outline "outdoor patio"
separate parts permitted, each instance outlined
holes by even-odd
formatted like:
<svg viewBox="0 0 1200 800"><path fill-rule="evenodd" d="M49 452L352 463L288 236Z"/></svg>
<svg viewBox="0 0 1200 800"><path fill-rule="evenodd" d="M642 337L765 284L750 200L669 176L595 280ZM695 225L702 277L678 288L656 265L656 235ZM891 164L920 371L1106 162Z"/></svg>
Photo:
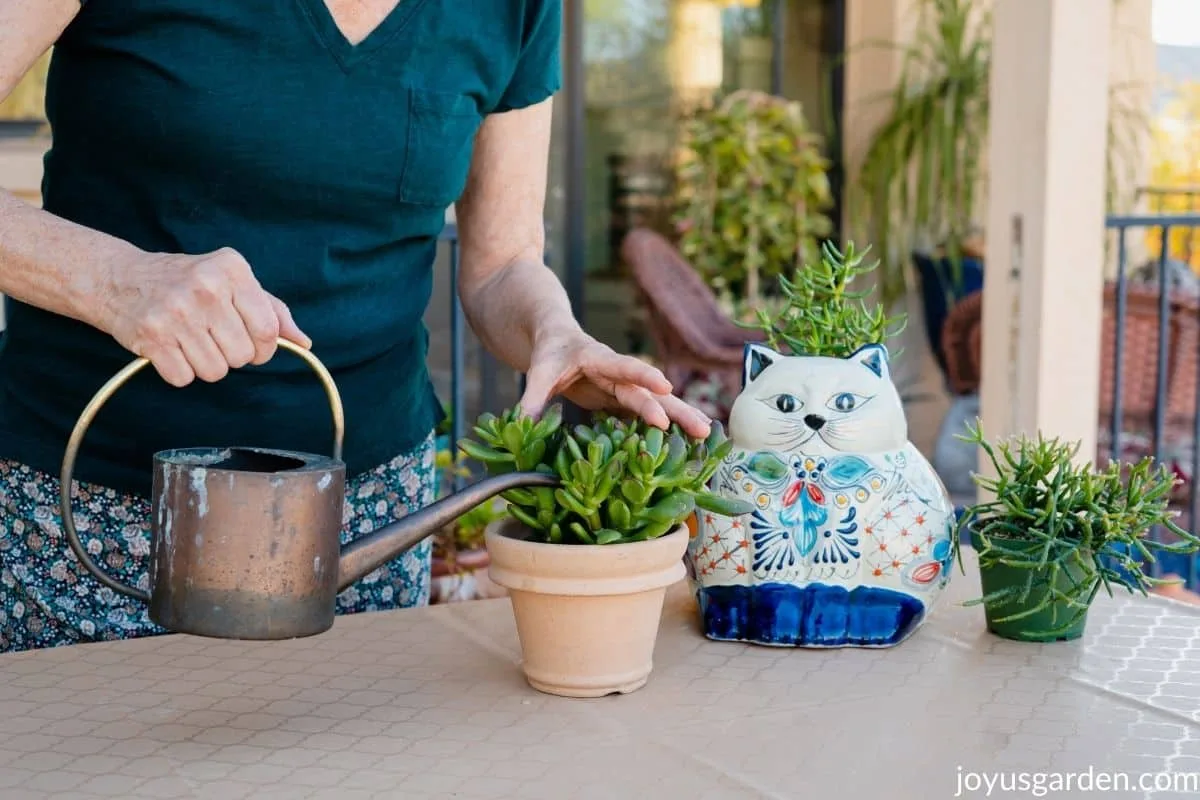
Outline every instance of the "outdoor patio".
<svg viewBox="0 0 1200 800"><path fill-rule="evenodd" d="M698 568L713 542L712 560L743 558L757 581L764 519L748 512L722 531L702 508L688 517L687 577L667 589L649 682L629 694L571 700L535 690L527 674L530 628L518 632L514 600L490 580L480 517L448 523L437 536L432 607L339 617L327 633L284 641L242 641L177 634L0 655L0 800L85 800L102 797L225 800L400 798L620 799L624 798L918 800L939 797L1093 797L1180 800L1200 795L1200 594L1096 591L1082 636L1047 635L1039 642L1004 639L980 604L982 548L964 534L960 561L927 553L944 593L914 613L910 638L850 647L788 647L784 641L718 641L713 624L795 625L816 606L778 602L714 621ZM971 473L993 474L977 446L953 440L977 414L991 439L1038 432L1080 443L1078 463L1154 459L1180 478L1171 501L1186 531L1200 525L1200 281L1193 250L1172 249L1172 233L1200 231L1200 211L1151 204L1170 189L1150 185L1144 153L1131 155L1125 190L1137 200L1118 210L1110 201L1112 88L1146 69L1150 0L980 1L992 11L985 141L972 141L985 164L972 229L957 278L945 248L892 235L910 222L899 210L867 227L893 243L876 294L903 272L910 280L892 300L909 318L895 375L911 443L932 463L958 511L981 498ZM584 313L586 329L619 349L637 341L640 356L663 367L684 395L724 419L752 366L744 345L763 338L734 322L748 307L744 263L722 272L686 239L689 226L656 224L649 213L595 222L596 202L586 198L585 125L607 147L625 107L584 108L581 3L567 0L566 96L560 106L547 215L548 257ZM450 457L482 412L502 413L520 398L521 377L483 352L455 301L458 235L452 211L442 234L429 313L429 369L453 422L440 439L443 491L453 493L480 476L453 475ZM855 101L894 89L905 73L900 58L873 54L853 57L837 75L838 154L809 185L837 184L837 200L822 207L840 237L860 223L848 209L884 111L864 111ZM722 87L694 57L729 7L760 4L680 0L667 45L675 89L702 94ZM826 20L847 49L878 38L912 42L911 0L847 0ZM0 180L36 203L36 180L25 151L38 145L0 141ZM823 496L813 467L777 461L793 503ZM1144 566L1152 578L1174 573L1200 593L1197 556L1180 554ZM777 90L787 82L780 55L768 63L740 44L738 54ZM587 272L598 227L613 263L602 279ZM1126 63L1115 30L1136 39L1137 56ZM636 629L643 620L622 609L613 628ZM869 522L854 541L864 554L874 535ZM778 13L775 21L794 34L804 21ZM862 605L846 618L888 614ZM742 540L719 556L724 532ZM582 599L562 594L563 616ZM804 233L787 252L790 259L808 243ZM577 459L600 472L591 449ZM801 204L787 206L798 217L815 212ZM633 209L636 190L616 192ZM688 63L703 75L679 78ZM788 534L808 531L801 516ZM658 143L657 132L630 138Z"/></svg>

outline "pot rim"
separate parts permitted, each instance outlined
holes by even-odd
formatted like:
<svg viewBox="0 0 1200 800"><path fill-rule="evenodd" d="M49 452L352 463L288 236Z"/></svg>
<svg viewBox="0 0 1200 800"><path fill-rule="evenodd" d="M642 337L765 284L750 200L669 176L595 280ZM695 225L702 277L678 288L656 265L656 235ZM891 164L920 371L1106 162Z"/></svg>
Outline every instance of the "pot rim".
<svg viewBox="0 0 1200 800"><path fill-rule="evenodd" d="M666 588L687 576L683 558L691 535L685 523L679 525L672 532L651 540L608 545L584 545L532 542L518 534L527 527L513 518L490 523L486 533L491 555L488 571L492 581L513 591L576 597L632 594Z"/></svg>
<svg viewBox="0 0 1200 800"><path fill-rule="evenodd" d="M577 544L538 542L512 535L507 531L512 530L528 531L529 527L514 518L503 518L489 523L486 530L485 541L493 535L515 542L519 542L521 546L538 549L551 549L557 552L567 548L572 550L587 551L603 550L610 553L620 553L680 536L691 536L686 520L667 533L653 539L615 544Z"/></svg>
<svg viewBox="0 0 1200 800"><path fill-rule="evenodd" d="M1045 541L1041 539L1023 538L1006 533L987 533L988 538L1016 544L1043 545ZM966 527L973 545L979 541L979 534L977 528L978 522L989 522L1003 518L994 516L972 522ZM1066 538L1059 538L1054 540L1052 547L1067 549L1084 549L1082 542Z"/></svg>

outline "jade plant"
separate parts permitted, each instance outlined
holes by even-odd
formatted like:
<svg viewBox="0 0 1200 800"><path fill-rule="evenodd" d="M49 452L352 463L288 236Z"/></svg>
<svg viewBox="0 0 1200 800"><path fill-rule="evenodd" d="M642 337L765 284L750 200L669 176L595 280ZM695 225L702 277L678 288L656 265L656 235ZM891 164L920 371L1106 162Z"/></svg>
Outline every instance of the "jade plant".
<svg viewBox="0 0 1200 800"><path fill-rule="evenodd" d="M1001 582L985 580L984 596L969 602L1012 611L994 621L1001 624L1048 613L1053 631L1064 631L1078 624L1101 588L1111 595L1114 587L1143 594L1165 581L1148 576L1145 570L1159 552L1193 553L1200 541L1175 523L1176 512L1169 508L1170 494L1178 480L1169 468L1148 458L1133 464L1113 461L1103 468L1076 461L1079 444L1041 435L989 443L977 422L960 439L980 447L995 475L973 475L988 499L966 509L959 523L956 545L961 567L961 536L967 531L973 538L983 576L998 568L1020 578ZM1166 529L1177 541L1169 543L1147 537L1154 528ZM1006 583L988 591L987 583Z"/></svg>
<svg viewBox="0 0 1200 800"><path fill-rule="evenodd" d="M499 416L484 413L474 428L478 441L467 437L458 444L466 455L482 463L491 475L533 470L558 477L559 487L513 489L501 495L508 503L508 513L531 530L535 541L566 544L603 545L650 540L669 533L685 522L697 508L732 516L752 511L748 504L723 498L707 491L708 482L732 446L718 422L705 440L688 437L674 424L666 432L639 420L628 421L601 414L590 423L569 429L563 425L561 405L553 405L537 420L512 407Z"/></svg>
<svg viewBox="0 0 1200 800"><path fill-rule="evenodd" d="M779 283L783 301L777 311L759 309L754 322L742 326L763 331L769 346L778 351L800 355L845 358L867 344L884 344L903 330L905 319L903 315L889 317L880 305L869 303L870 289L853 289L852 284L875 271L880 263L865 261L870 248L858 251L853 242L848 242L843 251L827 240L821 247L821 258L814 263L801 265L790 279L781 275Z"/></svg>

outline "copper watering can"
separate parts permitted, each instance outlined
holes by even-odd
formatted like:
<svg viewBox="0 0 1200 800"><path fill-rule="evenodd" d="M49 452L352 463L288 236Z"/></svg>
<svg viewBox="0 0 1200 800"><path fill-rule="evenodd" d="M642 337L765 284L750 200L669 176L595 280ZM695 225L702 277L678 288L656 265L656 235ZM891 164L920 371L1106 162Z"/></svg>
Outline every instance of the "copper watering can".
<svg viewBox="0 0 1200 800"><path fill-rule="evenodd" d="M150 363L143 357L133 361L102 386L83 411L69 439L62 464L60 509L68 542L81 564L109 589L148 603L150 620L173 632L231 639L276 640L314 635L328 630L334 622L336 593L430 536L472 508L511 488L558 485L556 478L538 473L513 473L484 480L340 548L343 515L346 468L341 456L345 421L340 396L331 375L312 353L284 339L277 345L301 358L318 376L330 402L335 427L332 456L247 447L173 449L156 453L153 459L151 542L148 592L120 583L96 564L78 535L71 505L72 473L84 434L104 403L130 378Z"/></svg>

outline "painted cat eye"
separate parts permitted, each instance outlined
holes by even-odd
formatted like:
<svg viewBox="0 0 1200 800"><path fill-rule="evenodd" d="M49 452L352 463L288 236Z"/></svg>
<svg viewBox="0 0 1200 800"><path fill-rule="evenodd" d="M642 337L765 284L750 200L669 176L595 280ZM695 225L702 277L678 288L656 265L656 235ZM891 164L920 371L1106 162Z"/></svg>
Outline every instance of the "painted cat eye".
<svg viewBox="0 0 1200 800"><path fill-rule="evenodd" d="M829 403L829 407L837 411L845 413L853 410L864 403L868 399L852 393L844 392L834 396Z"/></svg>
<svg viewBox="0 0 1200 800"><path fill-rule="evenodd" d="M784 413L792 413L799 407L799 403L794 396L786 394L780 394L775 399L775 405L778 410Z"/></svg>

